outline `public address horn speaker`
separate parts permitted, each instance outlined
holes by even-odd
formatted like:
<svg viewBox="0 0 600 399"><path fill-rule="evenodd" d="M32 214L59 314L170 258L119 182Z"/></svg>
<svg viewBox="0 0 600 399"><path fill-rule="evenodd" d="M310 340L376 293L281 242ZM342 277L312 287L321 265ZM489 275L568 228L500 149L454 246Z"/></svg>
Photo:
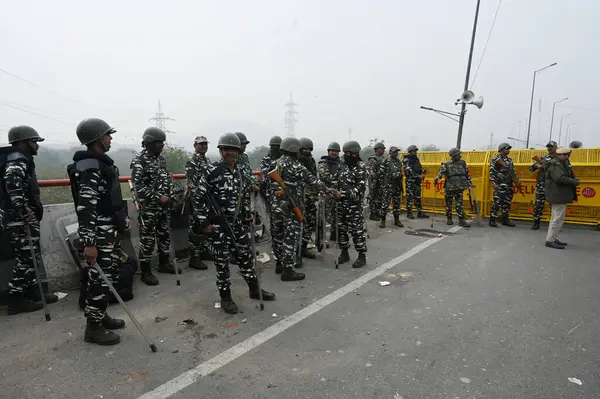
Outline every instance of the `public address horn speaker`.
<svg viewBox="0 0 600 399"><path fill-rule="evenodd" d="M477 106L480 110L484 104L484 100L481 96L475 99L475 95L472 91L468 90L461 95L461 101L466 104L471 104Z"/></svg>

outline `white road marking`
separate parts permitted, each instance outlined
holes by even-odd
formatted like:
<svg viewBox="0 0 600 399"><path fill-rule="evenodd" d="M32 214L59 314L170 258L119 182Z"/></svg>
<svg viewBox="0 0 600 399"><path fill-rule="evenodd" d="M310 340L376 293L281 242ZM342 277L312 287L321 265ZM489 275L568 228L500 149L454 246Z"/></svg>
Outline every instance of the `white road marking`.
<svg viewBox="0 0 600 399"><path fill-rule="evenodd" d="M446 236L432 238L423 242L397 257L368 272L355 280L320 299L310 305L223 352L217 355L211 359L164 383L153 390L139 397L138 399L163 399L171 396L191 385L201 378L215 371L285 331L300 322L355 290L389 270L445 238ZM461 226L456 226L447 231L454 232L460 230Z"/></svg>

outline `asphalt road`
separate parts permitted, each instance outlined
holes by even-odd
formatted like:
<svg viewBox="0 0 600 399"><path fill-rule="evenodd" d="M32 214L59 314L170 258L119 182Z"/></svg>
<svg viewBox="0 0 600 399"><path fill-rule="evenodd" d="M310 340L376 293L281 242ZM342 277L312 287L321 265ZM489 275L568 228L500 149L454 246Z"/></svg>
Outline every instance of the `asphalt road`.
<svg viewBox="0 0 600 399"><path fill-rule="evenodd" d="M334 270L332 249L314 261L305 261L306 281L285 284L276 278L272 263L264 266L264 287L277 293L278 299L261 312L249 297L241 277L234 272L234 297L243 313L231 316L212 306L218 298L212 265L206 273L186 269L181 287L177 287L173 276L160 275L161 285L149 288L136 281L136 298L128 303L160 350L153 355L130 321L119 346L103 348L82 342L85 320L77 308L75 294L51 307L53 321L43 322L43 313L0 317L0 396L14 398L159 398L172 394L173 398L380 398L595 398L600 397L600 368L596 313L600 296L599 233L581 228L566 229L560 238L570 244L564 252L543 247L545 231L531 232L524 223L516 227L457 229L454 235L438 238L405 235L405 229L378 229L370 224L368 267L354 271L348 264ZM428 220L411 222L411 228L430 228ZM116 305L108 309L112 315L125 318L124 312ZM445 225L436 223L435 229L446 229ZM390 281L389 286L380 286L379 281Z"/></svg>

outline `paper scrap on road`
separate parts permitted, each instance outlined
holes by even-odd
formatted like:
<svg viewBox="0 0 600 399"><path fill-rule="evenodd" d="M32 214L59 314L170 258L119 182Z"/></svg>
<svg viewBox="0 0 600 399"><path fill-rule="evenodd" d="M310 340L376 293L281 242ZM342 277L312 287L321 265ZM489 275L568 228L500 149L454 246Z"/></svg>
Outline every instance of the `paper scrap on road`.
<svg viewBox="0 0 600 399"><path fill-rule="evenodd" d="M55 292L55 294L58 298L58 300L64 299L68 294L63 292Z"/></svg>
<svg viewBox="0 0 600 399"><path fill-rule="evenodd" d="M472 382L471 381L469 378L463 377L459 379L461 380L461 381L468 384Z"/></svg>
<svg viewBox="0 0 600 399"><path fill-rule="evenodd" d="M221 308L221 303L219 301L215 301L214 306L214 308L218 309Z"/></svg>
<svg viewBox="0 0 600 399"><path fill-rule="evenodd" d="M270 256L265 252L261 253L256 257L256 259L259 263L264 264L270 262Z"/></svg>
<svg viewBox="0 0 600 399"><path fill-rule="evenodd" d="M381 286L386 286L390 285L390 282L388 281L380 281L377 283Z"/></svg>
<svg viewBox="0 0 600 399"><path fill-rule="evenodd" d="M582 381L578 379L573 377L569 377L568 379L569 381L578 385L582 385Z"/></svg>

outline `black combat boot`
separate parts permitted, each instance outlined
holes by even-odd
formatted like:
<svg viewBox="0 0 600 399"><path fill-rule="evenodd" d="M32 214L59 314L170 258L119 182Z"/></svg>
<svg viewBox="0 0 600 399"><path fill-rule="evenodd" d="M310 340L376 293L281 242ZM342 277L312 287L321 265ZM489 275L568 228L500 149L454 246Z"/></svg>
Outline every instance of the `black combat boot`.
<svg viewBox="0 0 600 399"><path fill-rule="evenodd" d="M386 226L386 218L384 217L382 217L379 225L380 228L385 228Z"/></svg>
<svg viewBox="0 0 600 399"><path fill-rule="evenodd" d="M539 230L540 228L540 220L534 220L534 222L531 228L531 230Z"/></svg>
<svg viewBox="0 0 600 399"><path fill-rule="evenodd" d="M380 221L381 217L374 213L371 213L370 216L370 220L376 221Z"/></svg>
<svg viewBox="0 0 600 399"><path fill-rule="evenodd" d="M29 299L33 301L38 302L42 300L39 289L37 285L34 285L29 287L29 288L25 290L25 298ZM44 294L44 297L47 304L51 304L57 302L58 300L58 296L54 294Z"/></svg>
<svg viewBox="0 0 600 399"><path fill-rule="evenodd" d="M337 236L335 228L334 230L333 228L330 232L329 241L335 241L337 240Z"/></svg>
<svg viewBox="0 0 600 399"><path fill-rule="evenodd" d="M453 225L453 221L451 216L447 217L447 225Z"/></svg>
<svg viewBox="0 0 600 399"><path fill-rule="evenodd" d="M470 228L472 226L463 218L459 218L459 226L466 228Z"/></svg>
<svg viewBox="0 0 600 399"><path fill-rule="evenodd" d="M504 216L502 224L509 227L514 227L517 225L513 222L512 222L508 216Z"/></svg>
<svg viewBox="0 0 600 399"><path fill-rule="evenodd" d="M364 252L359 252L357 260L353 263L352 268L360 268L366 265L366 253Z"/></svg>
<svg viewBox="0 0 600 399"><path fill-rule="evenodd" d="M114 345L120 343L120 336L108 330L104 327L102 322L97 321L93 321L88 318L84 338L85 342L91 343L95 343L99 345Z"/></svg>
<svg viewBox="0 0 600 399"><path fill-rule="evenodd" d="M307 246L303 245L301 251L301 253L302 257L310 259L315 259L316 257L316 256L312 251L307 248Z"/></svg>
<svg viewBox="0 0 600 399"><path fill-rule="evenodd" d="M110 330L115 330L125 328L125 321L121 319L117 319L113 318L107 314L105 312L105 316L102 320L102 324L105 329Z"/></svg>
<svg viewBox="0 0 600 399"><path fill-rule="evenodd" d="M154 276L151 270L150 261L148 260L140 260L141 277L141 281L145 283L146 285L150 286L154 286L159 284L159 283L158 279Z"/></svg>
<svg viewBox="0 0 600 399"><path fill-rule="evenodd" d="M349 261L350 261L350 256L347 248L343 249L342 249L340 254L338 258L338 264L343 264Z"/></svg>
<svg viewBox="0 0 600 399"><path fill-rule="evenodd" d="M276 264L275 270L276 274L281 274L283 271L283 266L281 262L282 261L277 261Z"/></svg>
<svg viewBox="0 0 600 399"><path fill-rule="evenodd" d="M238 313L238 308L234 301L233 301L231 296L231 292L228 288L227 290L219 290L220 295L221 299L221 307L225 313L231 314L235 314Z"/></svg>
<svg viewBox="0 0 600 399"><path fill-rule="evenodd" d="M410 219L415 219L415 217L412 212L412 210L407 210L407 218Z"/></svg>
<svg viewBox="0 0 600 399"><path fill-rule="evenodd" d="M248 283L249 291L249 296L251 299L255 299L259 300L260 298L258 286L258 283L256 279L254 279ZM265 301L274 301L276 297L274 293L261 289L264 302Z"/></svg>
<svg viewBox="0 0 600 399"><path fill-rule="evenodd" d="M200 257L193 256L189 258L189 267L198 270L207 270L208 266L200 259Z"/></svg>
<svg viewBox="0 0 600 399"><path fill-rule="evenodd" d="M496 222L496 218L494 217L490 217L489 222L489 226L492 227L498 227Z"/></svg>
<svg viewBox="0 0 600 399"><path fill-rule="evenodd" d="M24 293L10 293L8 300L8 306L7 311L8 315L13 315L21 313L26 313L33 312L39 310L43 308L43 303L38 301L34 301L25 297Z"/></svg>
<svg viewBox="0 0 600 399"><path fill-rule="evenodd" d="M404 226L400 220L400 215L396 215L398 214L394 215L394 226L399 227L404 227Z"/></svg>
<svg viewBox="0 0 600 399"><path fill-rule="evenodd" d="M199 259L205 261L213 261L213 257L209 250L205 250L200 253Z"/></svg>
<svg viewBox="0 0 600 399"><path fill-rule="evenodd" d="M424 211L420 210L422 211L418 211L417 216L417 218L426 219L430 218L429 217L429 215L425 214Z"/></svg>
<svg viewBox="0 0 600 399"><path fill-rule="evenodd" d="M546 241L545 244L546 247L557 249L565 249L565 246L561 245L555 241L549 242L551 241Z"/></svg>
<svg viewBox="0 0 600 399"><path fill-rule="evenodd" d="M170 257L168 254L159 254L159 261L158 272L161 273L175 274L175 265L171 262ZM177 270L178 274L182 274L182 270L183 269L179 268Z"/></svg>
<svg viewBox="0 0 600 399"><path fill-rule="evenodd" d="M281 276L281 281L295 281L304 280L305 278L305 274L296 272L292 267L285 267Z"/></svg>

